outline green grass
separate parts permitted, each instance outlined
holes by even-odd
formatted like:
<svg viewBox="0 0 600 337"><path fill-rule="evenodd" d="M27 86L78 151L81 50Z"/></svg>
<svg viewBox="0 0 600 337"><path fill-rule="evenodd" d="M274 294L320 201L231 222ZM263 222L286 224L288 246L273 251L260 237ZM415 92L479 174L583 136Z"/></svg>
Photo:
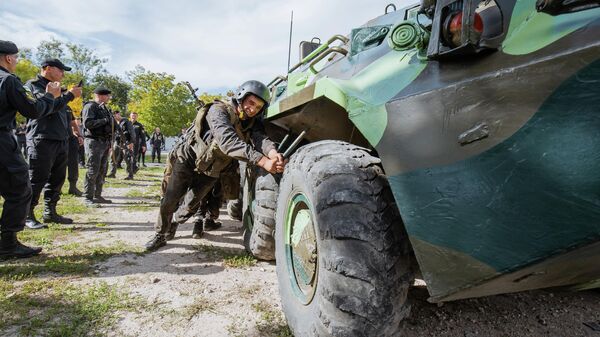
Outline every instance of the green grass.
<svg viewBox="0 0 600 337"><path fill-rule="evenodd" d="M269 303L262 301L257 303L252 304L252 309L261 314L261 319L256 326L259 333L260 331L261 336L294 337L282 314L279 310L275 310Z"/></svg>
<svg viewBox="0 0 600 337"><path fill-rule="evenodd" d="M143 254L144 250L141 247L129 245L121 241L118 241L109 246L93 245L89 245L73 242L50 248L45 254L24 260L10 260L0 264L0 279L20 280L30 278L42 274L67 275L87 275L93 270L95 265L108 259L114 256L126 254Z"/></svg>
<svg viewBox="0 0 600 337"><path fill-rule="evenodd" d="M223 262L223 266L231 268L247 268L256 265L257 261L252 255L245 253L241 254L234 254L224 257Z"/></svg>
<svg viewBox="0 0 600 337"><path fill-rule="evenodd" d="M52 245L55 240L63 239L74 236L79 235L79 234L75 232L76 228L72 226L66 226L55 224L49 224L47 228L35 230L31 230L27 229L18 233L18 239L36 246L48 247Z"/></svg>
<svg viewBox="0 0 600 337"><path fill-rule="evenodd" d="M253 256L244 251L240 251L239 249L226 248L210 245L196 244L196 249L203 253L207 258L212 259L222 259L223 266L229 268L247 268L256 265L257 261Z"/></svg>
<svg viewBox="0 0 600 337"><path fill-rule="evenodd" d="M89 285L73 285L60 279L51 280L32 280L16 286L4 281L0 281L0 308L3 318L0 322L0 330L9 327L18 327L19 335L32 336L103 336L117 320L120 312L127 311L136 312L143 306L139 299L133 297L104 282L100 282Z"/></svg>

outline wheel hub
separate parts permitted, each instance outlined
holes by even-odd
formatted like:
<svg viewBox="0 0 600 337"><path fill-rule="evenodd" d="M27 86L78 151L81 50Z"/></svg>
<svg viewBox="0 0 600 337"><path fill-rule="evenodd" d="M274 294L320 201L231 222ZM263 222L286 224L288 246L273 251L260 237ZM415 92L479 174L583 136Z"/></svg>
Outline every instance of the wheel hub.
<svg viewBox="0 0 600 337"><path fill-rule="evenodd" d="M308 304L312 299L316 288L317 280L317 267L318 259L317 242L315 233L312 213L308 201L305 196L301 194L297 194L290 202L286 219L286 231L287 263L293 287L296 295L304 304Z"/></svg>

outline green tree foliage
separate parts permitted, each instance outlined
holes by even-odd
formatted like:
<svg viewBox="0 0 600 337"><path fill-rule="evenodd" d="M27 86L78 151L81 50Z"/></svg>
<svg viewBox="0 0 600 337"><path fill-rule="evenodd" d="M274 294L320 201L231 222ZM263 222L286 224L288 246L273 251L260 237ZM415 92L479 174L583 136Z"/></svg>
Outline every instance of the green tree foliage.
<svg viewBox="0 0 600 337"><path fill-rule="evenodd" d="M30 79L34 78L41 70L35 65L33 63L30 59L24 58L20 58L17 64L16 68L15 73L21 80L24 83Z"/></svg>
<svg viewBox="0 0 600 337"><path fill-rule="evenodd" d="M156 127L160 127L162 132L167 136L173 136L179 133L182 127L188 126L193 120L196 114L194 99L191 93L184 84L175 82L175 76L164 73L155 73L147 70L138 65L134 70L128 73L133 85L130 95L129 112L136 111L139 115L139 120L145 125L147 130L151 130Z"/></svg>
<svg viewBox="0 0 600 337"><path fill-rule="evenodd" d="M45 60L51 58L56 58L60 59L64 61L65 52L64 50L64 46L63 42L52 38L51 40L47 40L40 42L35 52L37 63L39 65Z"/></svg>
<svg viewBox="0 0 600 337"><path fill-rule="evenodd" d="M96 87L102 85L108 88L112 93L112 97L111 101L109 105L113 110L119 110L123 112L127 112L127 107L129 100L129 92L131 89L131 85L127 82L118 76L106 73L101 73L96 76L93 81L93 86Z"/></svg>
<svg viewBox="0 0 600 337"><path fill-rule="evenodd" d="M58 58L68 66L72 67L71 72L65 72L65 76L62 82L65 87L70 87L77 84L80 80L84 80L84 94L86 100L91 98L91 94L94 88L95 77L106 73L104 66L108 60L97 56L94 51L80 44L65 42L52 38L51 40L42 41L35 50L35 57L39 66L45 59L52 58Z"/></svg>

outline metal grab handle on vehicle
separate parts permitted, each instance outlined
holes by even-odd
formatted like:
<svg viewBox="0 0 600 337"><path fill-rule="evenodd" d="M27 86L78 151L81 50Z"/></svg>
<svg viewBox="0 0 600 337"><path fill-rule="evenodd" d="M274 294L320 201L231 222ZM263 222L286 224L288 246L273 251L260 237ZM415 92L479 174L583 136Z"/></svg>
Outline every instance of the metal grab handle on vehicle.
<svg viewBox="0 0 600 337"><path fill-rule="evenodd" d="M343 44L347 44L350 40L348 38L342 35L337 34L333 36L325 43L308 55L298 63L292 67L288 70L288 74L294 71L304 64L306 64L329 50L329 45L335 41L339 41ZM269 88L287 80L287 76L278 76L270 82L267 86ZM339 47L331 47L334 48L341 48ZM347 55L347 50L346 52L344 55Z"/></svg>
<svg viewBox="0 0 600 337"><path fill-rule="evenodd" d="M385 7L385 14L388 14L389 13L388 9L391 8L393 8L393 11L396 11L397 10L395 4L391 4L393 3L389 4Z"/></svg>
<svg viewBox="0 0 600 337"><path fill-rule="evenodd" d="M349 53L348 52L347 50L341 47L332 47L328 49L312 61L309 67L312 73L317 75L318 71L314 68L314 66L328 55L335 52L339 53L345 56Z"/></svg>
<svg viewBox="0 0 600 337"><path fill-rule="evenodd" d="M268 84L267 83L267 87L270 88L284 81L287 81L287 76L284 76L280 75L276 77Z"/></svg>

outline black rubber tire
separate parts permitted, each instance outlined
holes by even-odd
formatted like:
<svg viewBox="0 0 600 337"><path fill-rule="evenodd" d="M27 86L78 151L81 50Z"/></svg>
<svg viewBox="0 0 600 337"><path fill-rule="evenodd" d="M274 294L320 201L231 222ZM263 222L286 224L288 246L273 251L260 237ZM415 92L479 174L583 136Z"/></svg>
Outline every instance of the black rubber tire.
<svg viewBox="0 0 600 337"><path fill-rule="evenodd" d="M227 205L227 212L229 216L233 219L240 221L241 221L242 217L242 201L238 199L236 200L228 200Z"/></svg>
<svg viewBox="0 0 600 337"><path fill-rule="evenodd" d="M250 250L253 256L260 260L271 261L275 259L275 244L274 240L275 222L275 211L277 204L277 197L279 186L276 176L269 174L265 171L261 170L261 174L257 177L255 184L255 190L253 210L253 223L252 232L250 238Z"/></svg>
<svg viewBox="0 0 600 337"><path fill-rule="evenodd" d="M336 141L322 141L302 147L291 158L280 184L276 218L276 243L277 273L283 310L294 336L398 336L401 322L410 313L410 306L406 303L407 291L413 279L410 261L411 247L396 204L378 158L371 156L367 150L348 143ZM317 246L316 286L314 296L305 306L294 293L293 284L295 277L286 255L284 221L290 199L298 193L304 194L312 206L311 211Z"/></svg>

